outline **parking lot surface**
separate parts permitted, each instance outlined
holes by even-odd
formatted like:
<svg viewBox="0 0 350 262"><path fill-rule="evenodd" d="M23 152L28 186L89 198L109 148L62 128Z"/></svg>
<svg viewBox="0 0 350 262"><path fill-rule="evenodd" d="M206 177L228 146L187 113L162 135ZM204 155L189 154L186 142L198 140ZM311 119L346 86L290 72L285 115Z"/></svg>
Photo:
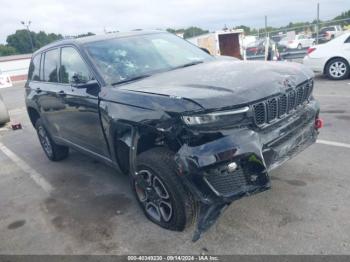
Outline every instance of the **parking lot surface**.
<svg viewBox="0 0 350 262"><path fill-rule="evenodd" d="M92 159L72 150L69 158L61 162L49 162L40 146L34 129L31 125L25 109L23 83L0 91L9 110L12 121L22 123L23 130L12 131L8 128L0 128L0 254L207 254L350 254L350 174L350 79L342 81L330 81L321 76L316 76L314 95L321 103L321 117L326 122L319 137L320 141L290 161L272 172L272 189L263 193L234 202L224 213L216 224L196 243L191 242L193 227L184 232L166 231L148 221L143 214L130 190L128 177L117 173L112 169Z"/></svg>

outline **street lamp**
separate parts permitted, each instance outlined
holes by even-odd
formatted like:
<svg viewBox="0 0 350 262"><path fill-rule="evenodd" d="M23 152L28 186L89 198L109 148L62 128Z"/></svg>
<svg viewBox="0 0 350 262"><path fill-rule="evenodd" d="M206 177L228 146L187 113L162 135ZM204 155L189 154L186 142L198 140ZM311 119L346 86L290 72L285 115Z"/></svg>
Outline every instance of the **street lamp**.
<svg viewBox="0 0 350 262"><path fill-rule="evenodd" d="M32 39L31 34L29 28L29 27L31 23L31 21L26 22L22 21L21 20L21 24L26 27L30 41L31 47L32 52L34 52L34 48Z"/></svg>

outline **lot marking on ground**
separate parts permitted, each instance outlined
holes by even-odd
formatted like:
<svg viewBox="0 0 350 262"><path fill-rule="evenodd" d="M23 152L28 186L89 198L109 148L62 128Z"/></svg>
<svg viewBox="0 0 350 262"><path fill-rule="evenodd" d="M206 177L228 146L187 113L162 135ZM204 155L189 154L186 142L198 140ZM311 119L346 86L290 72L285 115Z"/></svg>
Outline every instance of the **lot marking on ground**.
<svg viewBox="0 0 350 262"><path fill-rule="evenodd" d="M8 148L0 142L0 150L9 158L21 169L30 176L36 184L40 186L43 190L49 193L53 191L53 187L48 183L44 177L35 170L32 168L24 161Z"/></svg>
<svg viewBox="0 0 350 262"><path fill-rule="evenodd" d="M349 144L338 142L323 140L319 140L318 138L317 143L322 144L334 146L339 147L350 148L350 144Z"/></svg>

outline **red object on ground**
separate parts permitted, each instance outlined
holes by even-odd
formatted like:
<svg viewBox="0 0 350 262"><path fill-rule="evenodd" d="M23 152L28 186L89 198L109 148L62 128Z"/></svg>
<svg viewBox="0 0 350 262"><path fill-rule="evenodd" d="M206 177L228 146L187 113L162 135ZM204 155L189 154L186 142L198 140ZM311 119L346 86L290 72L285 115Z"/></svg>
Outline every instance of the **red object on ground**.
<svg viewBox="0 0 350 262"><path fill-rule="evenodd" d="M15 130L22 129L22 125L19 123L13 123L15 124L11 124L12 129Z"/></svg>
<svg viewBox="0 0 350 262"><path fill-rule="evenodd" d="M315 128L318 129L322 128L324 124L323 125L323 120L319 118L316 118L315 123Z"/></svg>

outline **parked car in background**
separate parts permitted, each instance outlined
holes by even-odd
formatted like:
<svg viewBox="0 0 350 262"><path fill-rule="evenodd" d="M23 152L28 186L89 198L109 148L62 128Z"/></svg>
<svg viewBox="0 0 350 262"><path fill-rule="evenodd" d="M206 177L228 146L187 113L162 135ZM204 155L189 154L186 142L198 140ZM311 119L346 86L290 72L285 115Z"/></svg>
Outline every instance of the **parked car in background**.
<svg viewBox="0 0 350 262"><path fill-rule="evenodd" d="M278 45L280 41L286 37L286 34L277 34L279 35L274 35L270 37L274 42Z"/></svg>
<svg viewBox="0 0 350 262"><path fill-rule="evenodd" d="M303 60L304 65L312 69L313 71L325 74L328 78L336 80L344 79L348 77L350 73L350 31L326 43L319 45L314 46L309 48L306 55Z"/></svg>
<svg viewBox="0 0 350 262"><path fill-rule="evenodd" d="M343 33L342 27L339 25L335 25L333 26L329 26L321 28L319 32L319 40L328 41L333 39L339 36Z"/></svg>
<svg viewBox="0 0 350 262"><path fill-rule="evenodd" d="M230 203L244 197L270 189L269 171L275 168L313 144L318 139L319 105L312 95L313 87L313 71L300 64L245 61L221 56L211 56L196 46L172 34L155 31L133 31L131 32L62 40L44 47L34 53L29 67L28 80L25 85L27 111L32 124L36 128L39 140L46 155L51 161L58 161L68 157L69 148L74 148L101 161L130 176L132 189L145 215L153 222L166 229L181 231L197 219L197 226L193 240L198 240L201 234L211 226Z"/></svg>
<svg viewBox="0 0 350 262"><path fill-rule="evenodd" d="M295 35L294 39L290 39L287 37L284 38L278 43L280 47L283 47L287 49L301 49L309 47L315 44L315 39L313 38L311 38L303 34L297 34L299 35Z"/></svg>
<svg viewBox="0 0 350 262"><path fill-rule="evenodd" d="M10 120L8 111L3 101L3 99L1 95L0 96L0 126L4 125L5 124Z"/></svg>
<svg viewBox="0 0 350 262"><path fill-rule="evenodd" d="M250 44L246 47L246 55L248 59L251 56L264 55L265 53L265 47L267 42L266 38L262 38L264 39L260 39ZM272 57L273 50L275 43L273 40L269 39L269 44L268 49L269 47L268 54L268 59L266 60L270 60L272 59L271 55Z"/></svg>
<svg viewBox="0 0 350 262"><path fill-rule="evenodd" d="M2 73L1 68L0 71L0 88L4 88L13 86L12 85L12 82L10 76L9 76L6 74Z"/></svg>

